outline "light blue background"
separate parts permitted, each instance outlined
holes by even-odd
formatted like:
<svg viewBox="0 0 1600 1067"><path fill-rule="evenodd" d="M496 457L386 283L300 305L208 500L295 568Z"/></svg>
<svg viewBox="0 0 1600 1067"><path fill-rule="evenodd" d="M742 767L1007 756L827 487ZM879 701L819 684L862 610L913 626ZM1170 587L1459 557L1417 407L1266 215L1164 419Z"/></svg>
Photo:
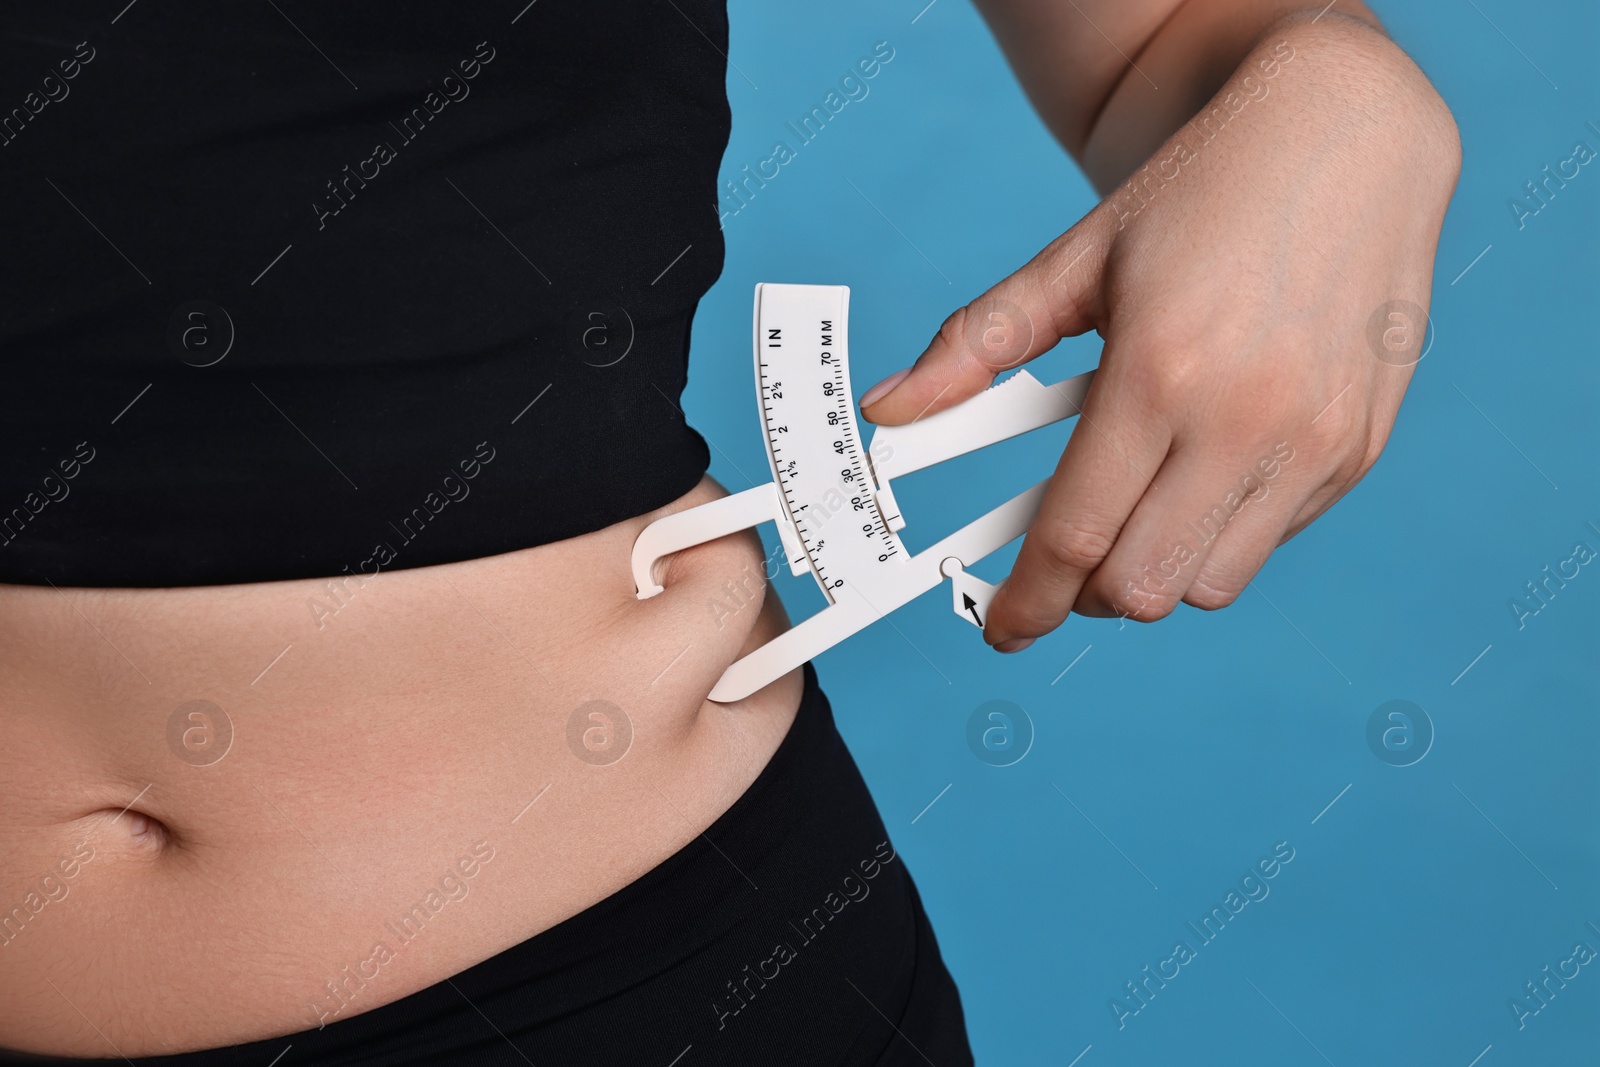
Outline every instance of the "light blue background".
<svg viewBox="0 0 1600 1067"><path fill-rule="evenodd" d="M1417 372L1382 462L1341 504L1275 555L1237 605L1213 614L1186 608L1153 626L1076 618L1017 657L997 656L952 615L941 588L818 660L843 732L918 883L963 996L974 1050L983 1064L1337 1064L1600 1063L1600 964L1589 965L1519 1031L1507 1002L1582 940L1600 950L1597 773L1600 568L1588 567L1520 631L1506 603L1581 540L1598 549L1595 304L1600 169L1588 167L1520 232L1507 201L1581 139L1600 149L1593 5L1431 0L1378 5L1390 28L1452 105L1464 139L1465 169L1443 232L1434 289L1435 344ZM949 312L1016 268L1092 206L1094 194L1030 109L979 16L961 1L876 3L815 0L802 6L734 2L728 87L735 121L723 177L759 162L878 40L896 50L871 87L726 223L727 266L697 317L687 414L714 445L712 473L734 490L768 479L750 378L750 293L758 280L850 285L855 391L910 363ZM1064 427L912 478L901 491L914 549L1049 473L1064 441ZM1155 965L1258 859L1286 839L1296 851L1269 889L1119 1031L1108 1004L1146 964ZM1422 762L1401 769L1381 762L1366 744L1368 715L1387 699L1412 699L1430 715L1438 736ZM1022 706L1037 732L1031 751L1013 767L986 766L966 745L968 715L996 698ZM1067 342L1038 365L1048 381L1094 364L1094 337ZM796 618L822 603L814 584L782 576L779 587ZM993 581L1004 574L1015 547L975 569Z"/></svg>

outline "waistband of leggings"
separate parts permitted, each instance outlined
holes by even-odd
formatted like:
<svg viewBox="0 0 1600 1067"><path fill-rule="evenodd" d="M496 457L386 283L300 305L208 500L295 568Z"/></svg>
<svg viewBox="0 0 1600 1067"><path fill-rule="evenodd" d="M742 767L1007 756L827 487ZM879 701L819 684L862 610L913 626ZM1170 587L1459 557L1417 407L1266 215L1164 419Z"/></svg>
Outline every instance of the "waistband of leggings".
<svg viewBox="0 0 1600 1067"><path fill-rule="evenodd" d="M673 955L691 956L705 940L714 940L726 925L711 905L744 908L751 875L767 866L773 855L784 850L816 805L819 788L828 788L836 777L857 775L854 764L836 728L830 703L820 686L813 664L805 663L803 693L792 726L763 770L741 796L699 836L629 885L537 936L541 943L537 961L541 973L554 976L579 963L613 972L628 969L640 956L641 946L662 941L662 922L674 923ZM703 921L685 925L685 915L704 915Z"/></svg>

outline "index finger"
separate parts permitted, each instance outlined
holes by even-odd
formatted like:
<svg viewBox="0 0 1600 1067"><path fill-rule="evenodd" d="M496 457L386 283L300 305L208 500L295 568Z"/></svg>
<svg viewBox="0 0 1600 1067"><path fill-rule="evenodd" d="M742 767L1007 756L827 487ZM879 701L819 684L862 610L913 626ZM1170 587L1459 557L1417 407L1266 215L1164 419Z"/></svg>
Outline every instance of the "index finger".
<svg viewBox="0 0 1600 1067"><path fill-rule="evenodd" d="M1062 338L1091 330L1099 318L1099 277L1105 254L1105 243L1098 233L1097 213L1092 213L1015 272L949 316L915 364L869 389L860 400L864 419L884 426L908 423L950 407L983 391L997 375L1052 349Z"/></svg>

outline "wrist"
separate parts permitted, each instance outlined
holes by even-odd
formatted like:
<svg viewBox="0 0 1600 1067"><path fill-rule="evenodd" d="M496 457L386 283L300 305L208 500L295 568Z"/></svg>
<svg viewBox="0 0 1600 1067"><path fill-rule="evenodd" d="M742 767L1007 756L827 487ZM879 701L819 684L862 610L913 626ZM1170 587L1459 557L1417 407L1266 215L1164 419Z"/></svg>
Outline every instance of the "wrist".
<svg viewBox="0 0 1600 1067"><path fill-rule="evenodd" d="M1302 12L1279 19L1265 30L1252 49L1253 55L1284 41L1308 62L1302 65L1300 84L1289 83L1284 87L1301 98L1299 119L1318 125L1307 127L1307 133L1321 136L1321 126L1332 125L1369 143L1376 139L1393 138L1388 150L1397 160L1402 158L1431 168L1434 174L1447 174L1452 189L1459 170L1461 151L1457 126L1447 105L1415 62L1375 23L1330 12L1318 20Z"/></svg>

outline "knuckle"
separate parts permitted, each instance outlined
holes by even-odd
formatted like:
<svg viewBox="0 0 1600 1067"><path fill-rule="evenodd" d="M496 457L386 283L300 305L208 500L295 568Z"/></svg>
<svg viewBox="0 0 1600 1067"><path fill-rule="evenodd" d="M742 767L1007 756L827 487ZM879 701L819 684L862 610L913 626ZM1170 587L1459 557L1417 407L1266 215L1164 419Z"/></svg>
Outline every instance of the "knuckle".
<svg viewBox="0 0 1600 1067"><path fill-rule="evenodd" d="M1328 480L1334 485L1346 490L1351 487L1363 477L1365 470L1363 453L1359 450L1353 450L1346 453L1338 462Z"/></svg>
<svg viewBox="0 0 1600 1067"><path fill-rule="evenodd" d="M1316 416L1307 429L1306 435L1310 449L1319 454L1337 453L1348 448L1351 442L1363 433L1365 420L1353 397L1346 396L1337 400Z"/></svg>
<svg viewBox="0 0 1600 1067"><path fill-rule="evenodd" d="M954 310L941 324L936 334L936 342L959 353L964 350L964 336L969 315L969 307L965 305Z"/></svg>
<svg viewBox="0 0 1600 1067"><path fill-rule="evenodd" d="M1127 588L1106 598L1106 605L1114 616L1145 623L1158 621L1171 615L1179 602L1179 598L1169 593L1148 593L1137 590L1130 582Z"/></svg>
<svg viewBox="0 0 1600 1067"><path fill-rule="evenodd" d="M1097 575L1087 583L1079 602L1103 608L1102 614L1145 622L1152 622L1165 617L1175 610L1181 599L1170 581L1147 571L1141 576L1115 578Z"/></svg>
<svg viewBox="0 0 1600 1067"><path fill-rule="evenodd" d="M1200 387L1207 360L1199 342L1188 340L1180 342L1154 342L1155 354L1143 362L1137 373L1138 384L1151 405L1160 411L1177 411L1193 403L1195 390Z"/></svg>
<svg viewBox="0 0 1600 1067"><path fill-rule="evenodd" d="M1333 472L1330 480L1348 487L1360 480L1372 466L1381 450L1381 443L1374 443L1370 428L1363 422L1361 426L1351 431L1351 435L1330 448L1329 457L1333 462Z"/></svg>
<svg viewBox="0 0 1600 1067"><path fill-rule="evenodd" d="M1093 571L1109 554L1116 539L1116 532L1104 528L1063 521L1058 521L1045 531L1041 546L1049 562L1058 573L1085 574Z"/></svg>
<svg viewBox="0 0 1600 1067"><path fill-rule="evenodd" d="M1225 577L1202 574L1196 578L1185 595L1184 600L1192 606L1202 610L1212 611L1227 607L1234 603L1242 592L1245 583Z"/></svg>
<svg viewBox="0 0 1600 1067"><path fill-rule="evenodd" d="M1376 465L1384 450L1387 440L1386 434L1378 433L1370 436L1363 454L1357 478L1363 477Z"/></svg>
<svg viewBox="0 0 1600 1067"><path fill-rule="evenodd" d="M1004 285L990 289L960 309L948 324L947 343L959 345L963 354L981 365L992 375L1016 366L1027 358L1034 343L1037 327L1032 313L1007 297L1007 292L1024 300L1023 290L1028 287L1025 280L1021 286Z"/></svg>

